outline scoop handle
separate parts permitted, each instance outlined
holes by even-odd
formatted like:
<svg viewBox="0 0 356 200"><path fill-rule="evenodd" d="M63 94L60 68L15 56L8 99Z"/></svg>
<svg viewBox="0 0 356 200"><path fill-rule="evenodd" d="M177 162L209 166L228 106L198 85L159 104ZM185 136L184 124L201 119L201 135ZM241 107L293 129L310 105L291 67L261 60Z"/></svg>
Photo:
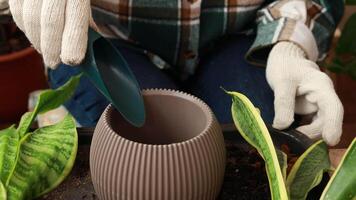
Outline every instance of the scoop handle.
<svg viewBox="0 0 356 200"><path fill-rule="evenodd" d="M96 64L94 55L93 44L97 39L101 38L101 35L95 31L91 28L89 28L88 35L88 43L86 55L84 61L78 67L80 68L84 75L86 75L99 91L111 102L112 102L112 100L108 91L101 77Z"/></svg>

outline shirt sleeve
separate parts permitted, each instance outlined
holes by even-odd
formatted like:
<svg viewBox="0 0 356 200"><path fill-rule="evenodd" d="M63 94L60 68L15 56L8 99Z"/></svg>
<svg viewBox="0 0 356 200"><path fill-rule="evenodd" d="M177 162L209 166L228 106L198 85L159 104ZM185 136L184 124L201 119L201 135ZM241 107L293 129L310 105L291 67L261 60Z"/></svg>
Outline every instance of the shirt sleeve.
<svg viewBox="0 0 356 200"><path fill-rule="evenodd" d="M301 47L306 53L309 59L313 61L322 60L327 54L335 29L343 14L344 7L343 0L278 0L280 1L275 1L258 11L257 18L257 36L252 46L246 55L247 62L257 65L265 66L270 51L275 44L281 41L290 41Z"/></svg>

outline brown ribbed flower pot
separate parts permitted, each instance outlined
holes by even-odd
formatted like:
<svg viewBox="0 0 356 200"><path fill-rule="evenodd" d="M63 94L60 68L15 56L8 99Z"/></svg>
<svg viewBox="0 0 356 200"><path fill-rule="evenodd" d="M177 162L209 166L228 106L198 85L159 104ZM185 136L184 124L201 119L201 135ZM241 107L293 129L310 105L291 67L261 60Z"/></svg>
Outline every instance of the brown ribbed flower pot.
<svg viewBox="0 0 356 200"><path fill-rule="evenodd" d="M143 92L147 114L145 126L141 128L136 128L127 123L111 105L105 110L98 123L93 137L90 154L90 165L92 178L95 190L100 199L125 200L211 200L216 198L220 190L223 181L226 156L224 140L220 127L215 117L207 105L200 100L187 94L168 90L149 90Z"/></svg>

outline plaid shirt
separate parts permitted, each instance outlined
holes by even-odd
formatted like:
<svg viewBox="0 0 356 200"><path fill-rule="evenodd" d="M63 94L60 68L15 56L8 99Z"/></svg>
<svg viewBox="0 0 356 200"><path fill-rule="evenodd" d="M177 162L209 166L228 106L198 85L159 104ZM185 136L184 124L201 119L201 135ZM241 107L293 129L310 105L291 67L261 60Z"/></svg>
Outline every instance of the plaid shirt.
<svg viewBox="0 0 356 200"><path fill-rule="evenodd" d="M292 41L304 49L310 59L314 61L324 58L328 50L335 28L343 13L343 0L283 0L266 2L262 0L92 0L94 18L97 23L105 25L111 33L144 49L156 65L161 68L170 67L182 77L195 73L201 52L224 35L238 33L252 28L251 24L255 24L257 36L253 45L246 55L247 61L257 65L265 65L269 52L273 45L279 41Z"/></svg>
<svg viewBox="0 0 356 200"><path fill-rule="evenodd" d="M310 59L314 61L324 58L328 50L334 30L343 13L343 0L248 0L91 0L94 20L110 34L125 40L144 50L159 68L169 68L184 78L194 73L196 69L200 54L215 41L225 35L245 32L253 27L257 35L254 43L245 56L248 62L258 65L265 65L269 52L273 45L279 41L291 41L303 48ZM1 5L2 12L6 12L5 5Z"/></svg>

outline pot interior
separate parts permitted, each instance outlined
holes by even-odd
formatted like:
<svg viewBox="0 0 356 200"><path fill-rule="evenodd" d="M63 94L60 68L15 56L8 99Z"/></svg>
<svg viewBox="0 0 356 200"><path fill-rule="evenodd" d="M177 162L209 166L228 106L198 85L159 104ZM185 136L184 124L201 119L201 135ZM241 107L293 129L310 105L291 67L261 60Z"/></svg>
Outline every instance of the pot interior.
<svg viewBox="0 0 356 200"><path fill-rule="evenodd" d="M143 127L139 128L133 126L126 121L113 107L109 110L108 121L115 132L126 139L136 142L147 144L162 145L182 142L194 138L203 132L207 126L209 117L211 117L204 104L189 96L178 93L171 94L167 94L163 90L153 94L147 93L144 94L144 99L146 111L146 121Z"/></svg>

